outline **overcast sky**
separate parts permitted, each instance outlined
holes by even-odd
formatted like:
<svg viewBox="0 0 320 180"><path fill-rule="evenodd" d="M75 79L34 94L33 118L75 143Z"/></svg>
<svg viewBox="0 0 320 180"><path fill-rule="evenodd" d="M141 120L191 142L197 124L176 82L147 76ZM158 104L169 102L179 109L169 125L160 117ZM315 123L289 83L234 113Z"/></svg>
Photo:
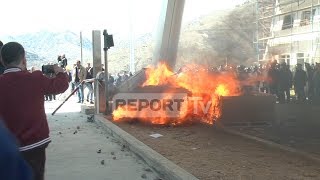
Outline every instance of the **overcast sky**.
<svg viewBox="0 0 320 180"><path fill-rule="evenodd" d="M150 32L156 27L161 5L161 0L87 0L80 1L70 0L56 0L52 1L42 0L0 0L0 6L1 18L0 35L14 35L29 32L34 32L42 30L57 31L71 30L72 31L90 31L94 29L108 29L108 32L115 33L127 33L130 26L130 22L132 22L134 31L138 34L145 32ZM243 0L186 0L183 21L189 21L201 15L209 13L216 10L231 8L235 5L245 1Z"/></svg>

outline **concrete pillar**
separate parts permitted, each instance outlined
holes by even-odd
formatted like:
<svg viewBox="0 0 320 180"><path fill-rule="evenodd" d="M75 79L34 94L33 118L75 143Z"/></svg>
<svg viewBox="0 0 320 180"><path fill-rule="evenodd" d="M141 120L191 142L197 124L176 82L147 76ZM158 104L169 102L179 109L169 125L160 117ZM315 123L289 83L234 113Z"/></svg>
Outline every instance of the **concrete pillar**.
<svg viewBox="0 0 320 180"><path fill-rule="evenodd" d="M92 31L92 36L93 54L93 66L92 64L93 70L93 77L96 77L98 72L102 71L101 70L101 33L99 30L96 30ZM95 80L94 87L94 93L95 105L96 113L100 113L100 101L101 101L99 97L100 97L99 88L98 89L99 83L96 81ZM104 95L103 93L102 95Z"/></svg>
<svg viewBox="0 0 320 180"><path fill-rule="evenodd" d="M169 67L173 70L175 68L177 52L180 33L185 0L163 0L163 3L158 25L157 34L156 45L154 54L153 59L153 63L156 64L160 61L166 62Z"/></svg>

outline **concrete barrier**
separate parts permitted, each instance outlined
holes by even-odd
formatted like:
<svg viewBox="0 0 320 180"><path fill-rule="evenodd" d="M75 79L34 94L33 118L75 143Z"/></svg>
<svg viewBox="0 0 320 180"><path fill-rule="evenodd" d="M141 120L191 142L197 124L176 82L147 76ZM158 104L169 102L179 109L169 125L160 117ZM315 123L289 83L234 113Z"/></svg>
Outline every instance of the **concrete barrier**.
<svg viewBox="0 0 320 180"><path fill-rule="evenodd" d="M221 119L218 121L225 126L257 126L270 125L274 122L275 116L275 106L276 100L274 96L257 96L250 95L246 96L231 96L221 97L221 108L222 114Z"/></svg>
<svg viewBox="0 0 320 180"><path fill-rule="evenodd" d="M95 114L95 109L94 105L88 105L85 104L81 105L81 113L88 115Z"/></svg>
<svg viewBox="0 0 320 180"><path fill-rule="evenodd" d="M276 124L280 125L296 125L301 124L312 125L312 124L316 125L320 125L320 106L316 106L311 104L276 104L275 108L276 120Z"/></svg>

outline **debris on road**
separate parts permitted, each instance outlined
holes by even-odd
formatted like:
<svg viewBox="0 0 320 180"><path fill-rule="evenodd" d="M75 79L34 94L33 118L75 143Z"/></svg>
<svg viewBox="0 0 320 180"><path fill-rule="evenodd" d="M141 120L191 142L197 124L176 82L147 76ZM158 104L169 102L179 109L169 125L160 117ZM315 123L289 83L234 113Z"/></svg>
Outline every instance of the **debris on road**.
<svg viewBox="0 0 320 180"><path fill-rule="evenodd" d="M101 149L98 149L97 153L101 153Z"/></svg>
<svg viewBox="0 0 320 180"><path fill-rule="evenodd" d="M147 178L146 174L143 174L142 173L141 178L146 179Z"/></svg>
<svg viewBox="0 0 320 180"><path fill-rule="evenodd" d="M104 165L105 163L105 161L103 159L101 162L101 165Z"/></svg>
<svg viewBox="0 0 320 180"><path fill-rule="evenodd" d="M144 168L144 171L148 172L152 172L153 171L149 168Z"/></svg>
<svg viewBox="0 0 320 180"><path fill-rule="evenodd" d="M87 117L87 122L94 122L94 115L91 115Z"/></svg>
<svg viewBox="0 0 320 180"><path fill-rule="evenodd" d="M151 134L150 136L154 138L158 138L164 136L162 135L157 133L155 134Z"/></svg>
<svg viewBox="0 0 320 180"><path fill-rule="evenodd" d="M124 151L126 147L127 146L123 145L122 144L121 151Z"/></svg>
<svg viewBox="0 0 320 180"><path fill-rule="evenodd" d="M76 130L72 133L75 134L79 131Z"/></svg>

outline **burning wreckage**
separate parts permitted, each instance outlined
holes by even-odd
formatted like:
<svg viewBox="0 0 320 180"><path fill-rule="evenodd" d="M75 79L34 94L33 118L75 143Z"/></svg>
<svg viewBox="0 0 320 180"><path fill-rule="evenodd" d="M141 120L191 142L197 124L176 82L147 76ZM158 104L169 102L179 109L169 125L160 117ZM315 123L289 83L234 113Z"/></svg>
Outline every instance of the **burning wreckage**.
<svg viewBox="0 0 320 180"><path fill-rule="evenodd" d="M241 82L234 71L216 72L208 72L208 70L195 65L189 65L181 69L176 73L170 71L164 63L160 63L157 67L150 67L142 70L119 86L111 101L112 115L114 121L139 121L145 123L163 125L179 125L189 122L200 122L210 124L218 122L224 125L241 125L254 124L259 125L270 124L274 118L274 113L275 97L266 94L262 94L253 91L247 92L244 87L252 85L258 78L245 80Z"/></svg>

